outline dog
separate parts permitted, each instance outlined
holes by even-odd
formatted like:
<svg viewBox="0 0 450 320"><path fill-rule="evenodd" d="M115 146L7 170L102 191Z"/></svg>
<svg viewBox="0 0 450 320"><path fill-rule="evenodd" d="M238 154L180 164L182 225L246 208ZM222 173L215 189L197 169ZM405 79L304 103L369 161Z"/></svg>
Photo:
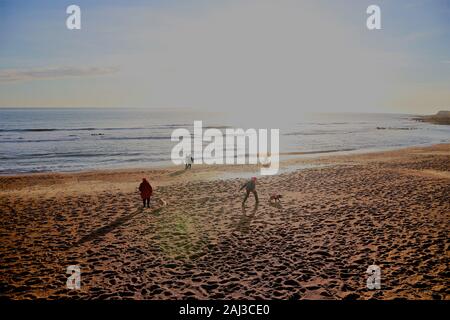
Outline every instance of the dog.
<svg viewBox="0 0 450 320"><path fill-rule="evenodd" d="M168 203L164 200L160 198L159 200L161 204L161 206L166 206L167 204Z"/></svg>
<svg viewBox="0 0 450 320"><path fill-rule="evenodd" d="M283 195L277 194L272 194L270 197L269 201L272 203L274 201L276 203L280 203L282 196Z"/></svg>

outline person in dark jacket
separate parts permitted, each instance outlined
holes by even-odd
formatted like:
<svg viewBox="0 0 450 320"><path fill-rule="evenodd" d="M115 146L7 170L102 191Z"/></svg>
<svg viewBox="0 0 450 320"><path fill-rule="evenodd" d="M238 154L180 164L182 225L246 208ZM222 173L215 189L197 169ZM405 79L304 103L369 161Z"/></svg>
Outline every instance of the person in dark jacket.
<svg viewBox="0 0 450 320"><path fill-rule="evenodd" d="M253 193L254 196L257 203L259 202L258 197L256 190L256 177L252 177L251 180L247 181L240 189L241 190L245 188L246 190L246 195L242 203L244 205L250 194L250 192Z"/></svg>
<svg viewBox="0 0 450 320"><path fill-rule="evenodd" d="M139 189L143 203L144 208L147 206L149 209L150 199L150 198L152 194L152 187L148 181L147 182L146 178L143 178L143 180L139 186Z"/></svg>
<svg viewBox="0 0 450 320"><path fill-rule="evenodd" d="M185 160L185 170L187 169L191 169L192 167L193 162L194 160L192 156L193 155L188 155Z"/></svg>

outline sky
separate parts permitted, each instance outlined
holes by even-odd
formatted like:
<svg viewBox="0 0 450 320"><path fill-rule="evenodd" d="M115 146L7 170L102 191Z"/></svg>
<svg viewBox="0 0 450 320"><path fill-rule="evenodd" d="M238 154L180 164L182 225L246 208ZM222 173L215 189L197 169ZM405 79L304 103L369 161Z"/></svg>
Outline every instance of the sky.
<svg viewBox="0 0 450 320"><path fill-rule="evenodd" d="M229 0L225 1L189 0L178 1L100 0L48 1L0 0L0 107L105 107L190 108L213 111L229 111L238 113L291 114L314 111L329 112L385 112L427 114L450 108L450 0L344 0ZM81 7L81 30L67 30L66 25L66 8L73 3ZM380 5L382 29L369 31L366 26L367 7L372 4Z"/></svg>

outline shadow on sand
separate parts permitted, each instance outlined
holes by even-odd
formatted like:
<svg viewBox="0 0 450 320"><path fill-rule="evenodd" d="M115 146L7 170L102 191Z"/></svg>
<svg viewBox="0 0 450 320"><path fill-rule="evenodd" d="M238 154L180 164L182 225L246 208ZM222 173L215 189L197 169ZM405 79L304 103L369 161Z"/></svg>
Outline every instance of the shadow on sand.
<svg viewBox="0 0 450 320"><path fill-rule="evenodd" d="M282 212L283 210L282 204L279 202L273 202L269 201L269 204L270 206L275 208L279 210L279 212ZM274 216L274 212L271 210L269 214L270 218L273 218Z"/></svg>
<svg viewBox="0 0 450 320"><path fill-rule="evenodd" d="M240 218L238 224L237 222L236 230L238 230L244 233L248 233L250 230L250 226L253 219L255 218L257 210L259 205L256 201L255 204L250 214L248 216L247 214L247 210L244 205L243 207L242 205L242 211L243 215Z"/></svg>
<svg viewBox="0 0 450 320"><path fill-rule="evenodd" d="M278 209L281 210L283 209L282 204L279 202L269 202L269 204L270 206Z"/></svg>
<svg viewBox="0 0 450 320"><path fill-rule="evenodd" d="M16 215L17 215L17 213L13 207L9 205L0 204L0 207L4 207L8 208L11 214ZM3 212L4 211L0 211L2 214Z"/></svg>
<svg viewBox="0 0 450 320"><path fill-rule="evenodd" d="M170 178L171 177L179 176L187 172L187 170L183 169L181 170L179 170L169 174Z"/></svg>
<svg viewBox="0 0 450 320"><path fill-rule="evenodd" d="M74 244L74 247L90 241L94 240L98 238L106 235L130 220L139 214L144 212L144 208L141 208L132 213L118 218L108 225L101 227L86 235L82 237L79 241ZM160 208L155 209L147 214L159 214L163 207L158 207Z"/></svg>

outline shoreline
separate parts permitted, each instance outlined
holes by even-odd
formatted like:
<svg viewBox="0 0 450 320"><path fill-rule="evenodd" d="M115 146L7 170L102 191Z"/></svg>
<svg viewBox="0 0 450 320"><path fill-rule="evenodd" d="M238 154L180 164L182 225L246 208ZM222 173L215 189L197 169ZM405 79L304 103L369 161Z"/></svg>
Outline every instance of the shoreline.
<svg viewBox="0 0 450 320"><path fill-rule="evenodd" d="M425 146L398 148L383 151L375 150L367 152L355 152L339 154L334 153L303 157L297 156L280 161L279 171L276 175L260 176L261 165L251 165L247 164L241 165L194 165L193 169L185 171L183 165L173 165L150 168L103 169L71 172L42 172L11 175L0 175L0 184L1 188L0 195L10 193L18 189L26 190L35 194L45 193L55 185L65 186L73 192L84 193L86 189L93 188L100 192L106 189L101 186L101 182L107 183L118 190L129 190L145 176L150 179L154 186L160 186L193 181L204 181L248 179L252 176L256 176L260 179L268 179L300 170L309 170L317 168L358 163L362 159L370 159L376 161L387 156L399 156L406 152L412 152L424 149L443 148L450 148L450 143Z"/></svg>
<svg viewBox="0 0 450 320"><path fill-rule="evenodd" d="M280 168L284 165L293 161L314 160L321 160L326 157L327 158L347 156L354 156L368 154L375 154L379 153L400 151L410 149L423 148L450 144L450 142L428 144L430 143L409 146L356 149L335 150L313 151L308 151L304 152L300 151L280 153ZM36 176L67 175L82 175L97 174L120 173L129 173L137 171L150 171L171 170L183 168L183 165L175 165L168 160L166 164L159 164L148 166L139 166L135 167L121 166L110 168L87 169L83 170L67 171L35 171L27 172L5 173L0 173L0 179L5 178ZM219 165L215 165L195 164L195 167L212 168L216 168L223 167L229 169L237 166L241 171L242 167L246 167L253 171L261 166L248 164L241 165L236 164L230 165L225 164Z"/></svg>

